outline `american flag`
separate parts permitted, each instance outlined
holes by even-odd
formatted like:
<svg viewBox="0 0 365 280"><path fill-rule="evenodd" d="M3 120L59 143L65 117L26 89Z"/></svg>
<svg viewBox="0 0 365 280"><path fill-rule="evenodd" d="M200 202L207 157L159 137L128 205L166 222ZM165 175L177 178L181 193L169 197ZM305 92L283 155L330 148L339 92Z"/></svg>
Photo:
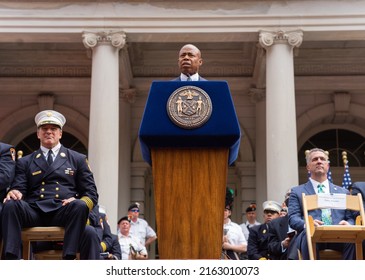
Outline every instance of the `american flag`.
<svg viewBox="0 0 365 280"><path fill-rule="evenodd" d="M345 170L344 171L342 186L344 188L348 189L352 184L352 182L349 170L348 161L346 160L344 167Z"/></svg>
<svg viewBox="0 0 365 280"><path fill-rule="evenodd" d="M333 183L332 177L332 173L330 167L331 166L329 166L327 174L327 178L329 182Z"/></svg>

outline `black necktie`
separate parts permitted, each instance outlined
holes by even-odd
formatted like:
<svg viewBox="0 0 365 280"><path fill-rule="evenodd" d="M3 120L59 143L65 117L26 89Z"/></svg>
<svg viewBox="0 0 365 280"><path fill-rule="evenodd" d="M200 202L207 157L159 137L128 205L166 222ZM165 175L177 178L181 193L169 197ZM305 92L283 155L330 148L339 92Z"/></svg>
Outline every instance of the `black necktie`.
<svg viewBox="0 0 365 280"><path fill-rule="evenodd" d="M49 166L53 163L53 161L52 150L49 150L47 158L47 162Z"/></svg>

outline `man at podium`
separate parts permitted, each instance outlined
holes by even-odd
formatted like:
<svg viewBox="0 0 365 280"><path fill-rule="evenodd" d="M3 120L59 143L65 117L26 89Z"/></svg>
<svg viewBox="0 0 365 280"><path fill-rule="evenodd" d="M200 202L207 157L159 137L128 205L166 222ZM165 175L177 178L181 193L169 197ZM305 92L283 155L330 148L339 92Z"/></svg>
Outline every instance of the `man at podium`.
<svg viewBox="0 0 365 280"><path fill-rule="evenodd" d="M207 81L198 74L199 67L203 64L203 60L201 56L201 51L195 46L191 44L186 44L181 48L179 52L178 65L181 72L180 76L172 81Z"/></svg>

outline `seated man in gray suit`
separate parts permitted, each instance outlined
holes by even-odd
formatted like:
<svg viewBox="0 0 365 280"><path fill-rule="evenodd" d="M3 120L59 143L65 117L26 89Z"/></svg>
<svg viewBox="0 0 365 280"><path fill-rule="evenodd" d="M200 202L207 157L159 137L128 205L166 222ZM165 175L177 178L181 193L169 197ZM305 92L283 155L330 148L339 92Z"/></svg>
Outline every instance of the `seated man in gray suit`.
<svg viewBox="0 0 365 280"><path fill-rule="evenodd" d="M303 259L309 259L308 245L307 242L302 202L302 193L310 195L320 193L338 193L349 194L349 191L341 187L335 185L328 181L327 176L329 165L328 157L323 149L315 148L310 150L306 157L307 167L308 172L310 172L310 177L307 183L292 188L289 200L289 207L288 211L289 219L289 226L293 229L297 231L298 235L296 239L297 248L300 249ZM353 211L349 211L345 209L329 209L329 214L325 216L322 215L325 211L318 209L313 211L309 211L309 213L313 218L315 227L325 224L342 225L347 225L354 224ZM319 243L317 246L317 250L330 249L342 252L342 259L351 260L355 258L355 249L354 244L346 243Z"/></svg>
<svg viewBox="0 0 365 280"><path fill-rule="evenodd" d="M201 51L195 46L191 44L186 44L181 48L179 52L178 65L181 72L180 76L172 81L207 81L203 78L198 74L199 68L203 63L203 60L201 56Z"/></svg>

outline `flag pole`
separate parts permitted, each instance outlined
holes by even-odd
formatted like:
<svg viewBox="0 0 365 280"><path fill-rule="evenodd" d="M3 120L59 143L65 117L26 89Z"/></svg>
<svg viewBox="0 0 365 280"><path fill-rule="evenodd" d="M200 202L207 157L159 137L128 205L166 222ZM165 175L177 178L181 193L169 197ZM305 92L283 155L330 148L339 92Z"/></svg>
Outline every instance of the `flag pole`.
<svg viewBox="0 0 365 280"><path fill-rule="evenodd" d="M347 158L347 152L345 151L342 152L342 156L344 167L344 172L342 186L343 187L347 189L349 189L350 186L351 188L352 182L349 170L348 162L349 162Z"/></svg>

